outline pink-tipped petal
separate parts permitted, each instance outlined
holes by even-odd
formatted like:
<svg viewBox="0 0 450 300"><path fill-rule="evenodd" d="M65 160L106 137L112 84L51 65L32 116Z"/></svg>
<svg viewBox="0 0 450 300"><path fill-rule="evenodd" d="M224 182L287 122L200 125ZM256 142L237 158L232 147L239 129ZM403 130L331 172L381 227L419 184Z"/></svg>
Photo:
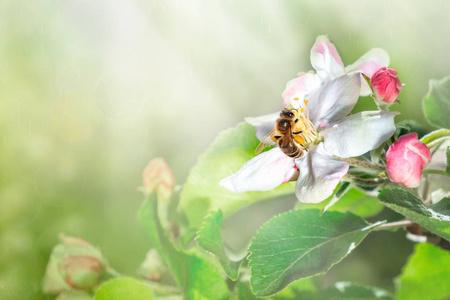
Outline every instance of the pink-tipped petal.
<svg viewBox="0 0 450 300"><path fill-rule="evenodd" d="M303 100L309 93L315 89L320 86L320 80L316 74L307 73L291 80L286 84L286 88L282 94L283 102L285 108L289 103L295 99Z"/></svg>
<svg viewBox="0 0 450 300"><path fill-rule="evenodd" d="M349 164L341 160L333 158L323 147L323 143L320 143L317 147L308 149L309 150L305 156L295 161L300 171L300 174L296 186L296 196L298 200L304 203L318 203L326 199L330 196L341 179L347 172L349 168Z"/></svg>
<svg viewBox="0 0 450 300"><path fill-rule="evenodd" d="M316 127L323 123L330 123L340 119L349 114L357 102L359 96L361 81L359 73L356 73L351 75L344 75L328 82L317 89L308 97L309 102L308 106L310 119Z"/></svg>
<svg viewBox="0 0 450 300"><path fill-rule="evenodd" d="M350 65L345 68L347 73L358 72L363 73L370 78L376 71L382 67L387 67L390 62L390 58L388 53L384 49L378 48L373 48L367 52L354 63ZM370 86L362 79L361 90L360 96L367 96L371 94Z"/></svg>
<svg viewBox="0 0 450 300"><path fill-rule="evenodd" d="M314 68L323 81L327 81L338 77L345 74L345 70L344 65L334 45L331 43L327 37L322 35L317 37L316 41L311 50L311 56L310 54L311 63Z"/></svg>
<svg viewBox="0 0 450 300"><path fill-rule="evenodd" d="M368 111L364 111L347 117L337 122L326 127L322 133L324 138L324 146L327 151L333 155L344 158L359 156L378 147L389 138L393 135L396 129L394 122L394 117L399 112Z"/></svg>
<svg viewBox="0 0 450 300"><path fill-rule="evenodd" d="M390 146L386 154L387 167L386 167L388 176L392 181L404 184L407 187L414 188L419 186L421 179L422 171L431 160L431 154L429 148L418 140L417 133L413 132L399 137L397 141Z"/></svg>
<svg viewBox="0 0 450 300"><path fill-rule="evenodd" d="M238 193L250 191L268 191L273 189L285 182L289 181L295 172L292 171L295 166L294 160L285 155L278 147L263 153L255 157L243 165L238 172L220 181L220 185L229 190Z"/></svg>

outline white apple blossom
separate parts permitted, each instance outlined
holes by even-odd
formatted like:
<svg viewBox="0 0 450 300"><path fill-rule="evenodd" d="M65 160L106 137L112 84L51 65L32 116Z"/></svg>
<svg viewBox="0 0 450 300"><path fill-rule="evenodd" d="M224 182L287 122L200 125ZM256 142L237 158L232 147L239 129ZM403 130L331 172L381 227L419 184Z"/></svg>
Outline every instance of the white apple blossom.
<svg viewBox="0 0 450 300"><path fill-rule="evenodd" d="M285 107L295 99L303 100L312 92L324 84L345 74L363 73L370 78L378 69L389 66L390 58L386 51L380 48L373 48L367 52L354 63L345 67L335 47L326 36L322 36L317 37L310 54L310 60L315 72L311 71L306 73L303 73L288 82L285 89L282 94L283 104ZM246 122L256 127L256 135L260 140L265 137L264 133L278 117L280 113L275 113L258 117L246 118ZM367 96L371 94L371 90L365 80L361 80L360 89L360 96Z"/></svg>
<svg viewBox="0 0 450 300"><path fill-rule="evenodd" d="M388 66L390 61L388 53L384 50L380 48L373 48L366 53L354 63L345 67L335 47L326 36L322 36L317 37L315 42L311 50L310 57L311 64L316 72L309 72L305 74L301 74L296 78L291 80L287 83L286 88L282 95L284 107L286 106L295 98L303 99L312 91L321 85L329 81L346 74L359 73L363 73L370 78L378 69ZM363 80L361 84L360 96L367 96L371 94L371 90L367 83Z"/></svg>
<svg viewBox="0 0 450 300"><path fill-rule="evenodd" d="M349 115L357 101L360 93L361 82L360 73L348 74L331 80L311 91L308 97L308 101L303 102L302 98L291 100L291 105L299 107L300 102L305 112L303 117L309 119L307 128L302 134L313 138L304 144L307 149L302 157L295 159L288 157L277 147L255 157L242 166L238 172L222 180L220 184L232 192L263 191L270 190L285 182L292 180L298 176L295 193L299 201L307 203L318 203L330 196L341 179L348 171L349 165L346 161L339 159L358 156L378 147L395 132L394 117L398 112L367 111ZM277 115L273 114L265 117L263 126L256 127L259 137L267 135L274 126Z"/></svg>

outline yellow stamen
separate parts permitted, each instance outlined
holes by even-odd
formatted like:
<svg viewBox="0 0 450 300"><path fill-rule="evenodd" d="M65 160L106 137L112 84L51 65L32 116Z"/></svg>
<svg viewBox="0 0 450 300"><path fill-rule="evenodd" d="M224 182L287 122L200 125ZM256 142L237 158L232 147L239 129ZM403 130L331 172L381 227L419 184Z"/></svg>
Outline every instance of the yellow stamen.
<svg viewBox="0 0 450 300"><path fill-rule="evenodd" d="M293 131L296 132L302 132L294 136L295 141L305 147L311 144L315 143L318 137L318 133L314 125L309 118L309 110L307 105L309 101L305 99L304 102L304 107L295 110L299 121L296 124Z"/></svg>

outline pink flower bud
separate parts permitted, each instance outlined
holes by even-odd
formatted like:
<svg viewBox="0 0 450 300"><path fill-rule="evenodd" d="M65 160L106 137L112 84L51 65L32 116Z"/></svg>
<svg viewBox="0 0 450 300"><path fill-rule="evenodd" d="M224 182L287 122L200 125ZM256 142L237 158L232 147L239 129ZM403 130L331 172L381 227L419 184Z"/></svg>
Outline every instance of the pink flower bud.
<svg viewBox="0 0 450 300"><path fill-rule="evenodd" d="M62 234L60 236L61 243L55 246L51 254L44 279L43 288L44 292L50 294L57 294L63 291L69 291L73 289L89 290L95 286L98 282L99 278L104 271L105 267L105 262L100 251L88 242L80 238L66 236Z"/></svg>
<svg viewBox="0 0 450 300"><path fill-rule="evenodd" d="M387 166L387 173L390 179L395 182L401 183L407 187L413 188L419 186L421 179L422 171L431 160L431 154L429 148L418 140L417 133L413 132L399 137L397 141L390 146L386 154Z"/></svg>
<svg viewBox="0 0 450 300"><path fill-rule="evenodd" d="M387 103L391 103L396 100L399 94L402 89L402 85L397 75L397 71L393 69L382 67L373 74L370 80L371 86L374 93L375 98L382 101Z"/></svg>
<svg viewBox="0 0 450 300"><path fill-rule="evenodd" d="M165 198L169 198L175 186L175 180L171 170L163 158L157 158L152 160L151 160L144 170L143 173L143 183L146 194L147 193L157 192L159 197Z"/></svg>

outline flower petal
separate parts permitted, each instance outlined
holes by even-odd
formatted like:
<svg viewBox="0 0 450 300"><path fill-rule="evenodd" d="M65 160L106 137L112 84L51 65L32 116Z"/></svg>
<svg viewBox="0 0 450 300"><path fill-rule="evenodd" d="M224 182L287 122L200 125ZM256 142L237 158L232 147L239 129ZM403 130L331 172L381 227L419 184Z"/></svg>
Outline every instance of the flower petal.
<svg viewBox="0 0 450 300"><path fill-rule="evenodd" d="M296 186L296 195L299 201L306 203L318 203L326 199L330 196L341 179L347 172L349 168L349 164L344 161L336 159L326 152L322 142L315 148L310 148L305 156L295 161L300 171L300 174Z"/></svg>
<svg viewBox="0 0 450 300"><path fill-rule="evenodd" d="M275 112L277 113L274 113L257 117L249 117L245 118L245 121L251 125L256 127L255 130L255 134L257 138L261 141L267 136L274 127L276 121L279 117L280 116L280 112ZM275 143L272 144L275 145Z"/></svg>
<svg viewBox="0 0 450 300"><path fill-rule="evenodd" d="M365 111L347 117L337 122L326 127L322 133L324 140L324 148L330 153L339 157L345 158L358 156L363 154L380 146L385 141L393 135L395 131L394 117L399 112L369 111Z"/></svg>
<svg viewBox="0 0 450 300"><path fill-rule="evenodd" d="M238 172L220 181L220 185L233 192L242 193L240 192L255 191L266 191L271 190L283 183L289 181L293 175L292 171L295 166L294 160L283 153L280 148L276 147L255 157L244 164Z"/></svg>
<svg viewBox="0 0 450 300"><path fill-rule="evenodd" d="M308 98L309 102L308 106L310 119L316 127L323 123L330 123L338 120L349 114L355 105L358 99L360 90L361 80L360 76L357 72L351 75L344 75L328 82L313 92Z"/></svg>
<svg viewBox="0 0 450 300"><path fill-rule="evenodd" d="M321 82L319 77L315 74L307 73L291 80L286 84L286 88L282 94L284 108L292 101L296 98L303 100L309 93L315 89L320 86Z"/></svg>
<svg viewBox="0 0 450 300"><path fill-rule="evenodd" d="M338 77L345 74L345 69L342 61L335 47L329 40L327 37L322 35L317 37L316 41L311 50L310 58L312 65L318 74L324 82Z"/></svg>
<svg viewBox="0 0 450 300"><path fill-rule="evenodd" d="M361 72L370 78L376 71L382 67L387 67L390 62L390 58L388 53L384 49L378 48L373 48L367 52L353 64L346 67L347 73L357 72ZM361 96L367 96L371 94L370 86L363 80L361 86Z"/></svg>

